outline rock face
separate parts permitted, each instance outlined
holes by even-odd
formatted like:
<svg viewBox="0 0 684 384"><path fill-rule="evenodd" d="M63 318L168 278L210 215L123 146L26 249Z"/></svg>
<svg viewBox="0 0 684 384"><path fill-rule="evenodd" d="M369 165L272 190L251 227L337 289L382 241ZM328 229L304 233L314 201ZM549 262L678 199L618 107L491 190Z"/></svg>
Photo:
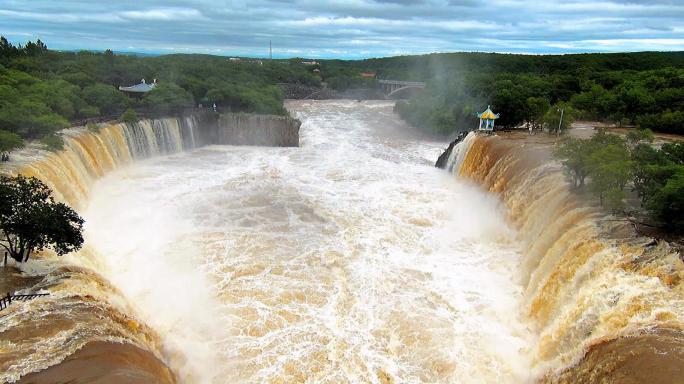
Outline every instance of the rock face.
<svg viewBox="0 0 684 384"><path fill-rule="evenodd" d="M662 328L657 328L651 331L602 342L593 345L582 360L557 376L547 376L540 382L546 384L589 384L593 383L620 384L656 383L667 384L681 383L684 370L684 334L681 330Z"/></svg>
<svg viewBox="0 0 684 384"><path fill-rule="evenodd" d="M299 120L284 116L245 114L240 113L234 114L223 114L219 117L217 139L216 144L231 145L278 146L289 147L294 147L299 146L299 130L301 123Z"/></svg>
<svg viewBox="0 0 684 384"><path fill-rule="evenodd" d="M173 384L177 383L175 376L171 370L151 353L141 349L131 344L103 342L91 342L60 363L40 372L32 373L21 378L18 384L85 383L112 384L126 383L135 384Z"/></svg>
<svg viewBox="0 0 684 384"><path fill-rule="evenodd" d="M441 169L446 169L448 160L450 157L452 152L455 145L463 140L467 136L468 132L464 131L459 133L455 140L452 141L447 148L438 158L434 166Z"/></svg>

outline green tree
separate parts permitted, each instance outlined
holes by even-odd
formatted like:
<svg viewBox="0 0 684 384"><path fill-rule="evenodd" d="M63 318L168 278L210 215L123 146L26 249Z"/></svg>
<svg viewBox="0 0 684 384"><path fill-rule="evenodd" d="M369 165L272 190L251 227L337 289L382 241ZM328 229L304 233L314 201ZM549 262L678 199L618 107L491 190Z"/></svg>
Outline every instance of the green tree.
<svg viewBox="0 0 684 384"><path fill-rule="evenodd" d="M120 113L125 107L127 103L127 97L114 87L106 84L98 83L87 86L83 90L83 97L88 105L98 108L99 111L104 114L111 114Z"/></svg>
<svg viewBox="0 0 684 384"><path fill-rule="evenodd" d="M556 103L548 109L542 118L542 121L549 131L549 133L558 133L559 123L560 125L561 132L566 132L575 120L576 116L576 112L568 103ZM561 118L561 111L562 113L562 121Z"/></svg>
<svg viewBox="0 0 684 384"><path fill-rule="evenodd" d="M64 142L61 136L54 134L51 134L44 136L40 139L41 143L45 145L47 149L54 152L62 150L64 147Z"/></svg>
<svg viewBox="0 0 684 384"><path fill-rule="evenodd" d="M616 211L623 206L623 200L626 195L624 189L631 176L631 167L630 154L625 144L620 142L606 143L598 143L594 140L592 140L594 144L593 149L588 158L587 167L591 176L589 184L589 190L596 194L599 198L601 205Z"/></svg>
<svg viewBox="0 0 684 384"><path fill-rule="evenodd" d="M24 144L23 139L18 135L14 133L2 130L0 130L0 153L5 153L17 148L21 148Z"/></svg>
<svg viewBox="0 0 684 384"><path fill-rule="evenodd" d="M0 126L7 130L29 138L37 138L68 126L68 121L63 117L53 112L48 106L41 102L28 99L22 99L16 103L8 104L0 107Z"/></svg>
<svg viewBox="0 0 684 384"><path fill-rule="evenodd" d="M0 237L0 246L7 250L10 256L18 262L26 262L34 252L49 248L61 255L80 249L83 242L82 231L83 219L67 205L54 201L51 190L39 180L35 178L0 176Z"/></svg>
<svg viewBox="0 0 684 384"><path fill-rule="evenodd" d="M532 125L533 129L541 129L543 124L543 117L550 107L549 101L543 97L529 97L526 101L526 108L528 115L526 119L528 123Z"/></svg>
<svg viewBox="0 0 684 384"><path fill-rule="evenodd" d="M654 139L653 132L649 129L634 129L636 130L631 130L627 133L626 138L629 143L633 146L635 146L641 143L652 143Z"/></svg>
<svg viewBox="0 0 684 384"><path fill-rule="evenodd" d="M653 195L647 198L646 202L646 206L654 217L658 220L669 230L676 232L684 232L684 166L678 165L668 167L669 176L665 179L664 185L654 191Z"/></svg>
<svg viewBox="0 0 684 384"><path fill-rule="evenodd" d="M645 200L647 196L662 186L660 185L658 167L668 164L667 156L660 151L645 143L639 143L631 150L632 169L634 189L639 197Z"/></svg>
<svg viewBox="0 0 684 384"><path fill-rule="evenodd" d="M554 156L561 161L566 171L571 177L573 182L573 186L577 188L583 188L585 184L585 180L590 173L589 162L589 158L593 151L592 143L588 140L585 140L572 137L565 137L554 149Z"/></svg>
<svg viewBox="0 0 684 384"><path fill-rule="evenodd" d="M137 113L132 109L127 109L121 116L118 120L128 123L134 123L138 121L139 119Z"/></svg>
<svg viewBox="0 0 684 384"><path fill-rule="evenodd" d="M663 144L660 150L670 163L671 162L674 164L684 165L684 142L680 141L673 143L667 143Z"/></svg>
<svg viewBox="0 0 684 384"><path fill-rule="evenodd" d="M176 84L170 83L160 83L144 97L144 105L153 110L160 113L171 113L183 108L192 107L194 104L193 98L191 94Z"/></svg>

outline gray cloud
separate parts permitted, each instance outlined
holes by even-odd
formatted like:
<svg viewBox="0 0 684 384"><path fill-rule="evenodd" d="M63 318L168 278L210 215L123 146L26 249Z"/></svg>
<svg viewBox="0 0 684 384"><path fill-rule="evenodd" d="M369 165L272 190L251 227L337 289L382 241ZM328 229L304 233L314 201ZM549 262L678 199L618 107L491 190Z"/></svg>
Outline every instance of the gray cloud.
<svg viewBox="0 0 684 384"><path fill-rule="evenodd" d="M679 1L614 0L536 1L493 0L487 1L463 0L329 0L251 0L226 1L216 0L155 0L88 2L70 0L32 1L6 0L0 4L0 33L17 42L40 38L55 49L107 49L158 53L193 52L233 55L262 56L267 54L269 40L273 41L275 56L340 57L355 58L446 51L477 51L554 53L603 51L684 50L684 5Z"/></svg>

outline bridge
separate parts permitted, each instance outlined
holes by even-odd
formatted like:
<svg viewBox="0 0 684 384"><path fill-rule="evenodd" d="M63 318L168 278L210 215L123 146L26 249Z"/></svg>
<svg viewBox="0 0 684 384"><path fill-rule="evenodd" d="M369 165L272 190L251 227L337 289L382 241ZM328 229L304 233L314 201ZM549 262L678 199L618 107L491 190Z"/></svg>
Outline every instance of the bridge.
<svg viewBox="0 0 684 384"><path fill-rule="evenodd" d="M408 89L419 90L425 89L426 83L422 82L403 81L395 80L382 80L382 79L378 81L382 90L384 91L387 97L391 97L398 93Z"/></svg>

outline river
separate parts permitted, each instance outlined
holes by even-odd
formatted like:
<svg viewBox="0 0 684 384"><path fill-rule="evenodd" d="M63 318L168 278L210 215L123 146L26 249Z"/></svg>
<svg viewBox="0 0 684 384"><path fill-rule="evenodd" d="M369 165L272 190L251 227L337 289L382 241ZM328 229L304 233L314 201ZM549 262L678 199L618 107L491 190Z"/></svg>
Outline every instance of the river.
<svg viewBox="0 0 684 384"><path fill-rule="evenodd" d="M521 255L499 199L432 166L445 144L421 137L398 120L390 102L322 101L289 101L286 105L291 114L302 121L299 148L272 148L213 146L146 160L113 171L95 183L84 211L88 249L102 262L100 273L121 290L145 322L162 335L165 354L183 382L220 383L421 383L518 383L530 381L530 348L536 342L519 314L523 291L518 274Z"/></svg>

